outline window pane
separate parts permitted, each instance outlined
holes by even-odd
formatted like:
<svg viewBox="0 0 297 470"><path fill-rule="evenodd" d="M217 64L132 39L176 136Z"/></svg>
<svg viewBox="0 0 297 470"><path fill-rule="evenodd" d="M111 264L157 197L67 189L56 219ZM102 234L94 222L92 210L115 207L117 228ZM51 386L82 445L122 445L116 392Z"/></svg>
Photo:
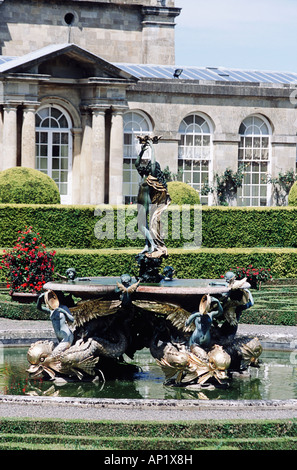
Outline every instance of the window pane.
<svg viewBox="0 0 297 470"><path fill-rule="evenodd" d="M42 125L41 123L41 127L50 127L50 121L48 117L47 119L43 120Z"/></svg>
<svg viewBox="0 0 297 470"><path fill-rule="evenodd" d="M59 186L60 194L63 195L67 195L67 185L68 187L67 183L60 183Z"/></svg>
<svg viewBox="0 0 297 470"><path fill-rule="evenodd" d="M50 121L50 127L53 128L58 128L59 126L57 121L53 118L51 118Z"/></svg>
<svg viewBox="0 0 297 470"><path fill-rule="evenodd" d="M47 170L47 166L48 160L47 158L40 158L39 161L39 169L43 170Z"/></svg>
<svg viewBox="0 0 297 470"><path fill-rule="evenodd" d="M191 172L187 171L184 171L183 175L184 177L184 182L191 183Z"/></svg>
<svg viewBox="0 0 297 470"><path fill-rule="evenodd" d="M195 135L195 146L201 146L202 144L202 136L200 135Z"/></svg>
<svg viewBox="0 0 297 470"><path fill-rule="evenodd" d="M200 183L200 173L196 172L193 172L193 183Z"/></svg>
<svg viewBox="0 0 297 470"><path fill-rule="evenodd" d="M64 128L68 128L68 123L66 117L63 115L59 120L58 122L59 126L59 127Z"/></svg>
<svg viewBox="0 0 297 470"><path fill-rule="evenodd" d="M64 145L62 145L60 150L61 152L61 156L64 157L68 157L68 146Z"/></svg>
<svg viewBox="0 0 297 470"><path fill-rule="evenodd" d="M61 111L56 108L52 108L54 107L50 108L51 114L50 112L51 116L52 116L57 119L59 119L60 118L62 114Z"/></svg>
<svg viewBox="0 0 297 470"><path fill-rule="evenodd" d="M60 144L60 133L56 132L53 132L52 137L53 144Z"/></svg>
<svg viewBox="0 0 297 470"><path fill-rule="evenodd" d="M59 171L57 170L53 170L52 173L52 178L55 182L59 182Z"/></svg>
<svg viewBox="0 0 297 470"><path fill-rule="evenodd" d="M65 171L61 171L60 180L60 181L64 183L68 181L68 173Z"/></svg>
<svg viewBox="0 0 297 470"><path fill-rule="evenodd" d="M130 180L130 171L124 171L123 174L123 182L129 182Z"/></svg>
<svg viewBox="0 0 297 470"><path fill-rule="evenodd" d="M38 133L40 137L40 142L43 143L48 143L48 136L47 132L42 132Z"/></svg>
<svg viewBox="0 0 297 470"><path fill-rule="evenodd" d="M59 154L60 147L57 145L53 145L52 148L52 155L55 157L59 156L60 152Z"/></svg>
<svg viewBox="0 0 297 470"><path fill-rule="evenodd" d="M45 145L41 145L40 148L40 156L47 156L47 151L48 147Z"/></svg>
<svg viewBox="0 0 297 470"><path fill-rule="evenodd" d="M52 161L52 168L55 169L59 169L59 159L57 158L53 158Z"/></svg>
<svg viewBox="0 0 297 470"><path fill-rule="evenodd" d="M60 163L61 169L66 170L68 170L68 159L66 158L62 158L60 161Z"/></svg>
<svg viewBox="0 0 297 470"><path fill-rule="evenodd" d="M198 171L196 170L200 171L201 167L201 162L199 161L193 161L193 171Z"/></svg>

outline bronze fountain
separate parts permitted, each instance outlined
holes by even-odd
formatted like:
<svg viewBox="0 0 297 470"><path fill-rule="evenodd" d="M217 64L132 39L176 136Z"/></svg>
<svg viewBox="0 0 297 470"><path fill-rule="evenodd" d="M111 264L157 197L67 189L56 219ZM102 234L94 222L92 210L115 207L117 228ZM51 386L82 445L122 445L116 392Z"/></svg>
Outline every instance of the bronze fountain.
<svg viewBox="0 0 297 470"><path fill-rule="evenodd" d="M83 278L77 277L75 269L69 268L60 281L47 282L44 286L44 293L38 298L37 307L49 313L57 339L57 345L52 341L39 341L31 345L27 354L30 365L28 371L31 378L40 377L51 380L61 377L67 380L80 380L85 381L134 376L137 368L126 362L124 356L133 359L135 352L147 348L164 373L165 385L179 387L227 387L234 373L242 373L252 366L258 367L262 348L258 338L245 338L236 336L238 325L242 311L254 305L247 279L237 280L232 272L226 273L224 280L196 279L174 279L174 268L168 265L161 272L161 265L168 254L161 232L161 214L171 204L164 175L155 159L153 146L161 137L139 136L141 149L135 165L142 178L138 196L138 225L145 238L145 248L135 257L139 270L138 275L123 274L118 277L99 277ZM142 166L142 156L149 149L152 154L148 164Z"/></svg>

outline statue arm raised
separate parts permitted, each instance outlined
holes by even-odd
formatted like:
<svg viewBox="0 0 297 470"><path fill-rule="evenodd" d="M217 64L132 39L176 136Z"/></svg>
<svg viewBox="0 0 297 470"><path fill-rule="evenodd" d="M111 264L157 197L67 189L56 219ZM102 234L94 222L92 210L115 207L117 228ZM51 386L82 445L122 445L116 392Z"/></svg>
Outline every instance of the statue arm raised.
<svg viewBox="0 0 297 470"><path fill-rule="evenodd" d="M135 166L137 170L139 166L140 166L142 157L145 151L147 150L148 146L148 142L146 142L142 144L140 153L139 154L137 158L136 157Z"/></svg>
<svg viewBox="0 0 297 470"><path fill-rule="evenodd" d="M49 313L51 313L51 310L41 303L43 302L45 293L43 293L38 297L36 306L38 310L43 311Z"/></svg>
<svg viewBox="0 0 297 470"><path fill-rule="evenodd" d="M192 314L188 317L188 318L185 323L185 326L189 326L197 317L201 315L200 312L196 312Z"/></svg>
<svg viewBox="0 0 297 470"><path fill-rule="evenodd" d="M149 144L149 145L151 149L151 172L152 176L156 176L156 161L154 149L152 141L150 139Z"/></svg>

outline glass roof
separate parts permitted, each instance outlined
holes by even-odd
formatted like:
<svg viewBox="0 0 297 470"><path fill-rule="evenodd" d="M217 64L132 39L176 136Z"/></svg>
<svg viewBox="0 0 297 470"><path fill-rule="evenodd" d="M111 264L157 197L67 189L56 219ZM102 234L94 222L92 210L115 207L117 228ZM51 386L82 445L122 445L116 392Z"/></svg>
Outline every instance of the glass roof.
<svg viewBox="0 0 297 470"><path fill-rule="evenodd" d="M173 79L175 71L178 69L183 70L179 77L180 79L195 80L204 80L228 82L270 83L277 84L297 84L297 73L289 72L282 72L264 71L250 70L230 69L222 67L205 67L185 66L185 67L173 65L164 66L160 65L117 63L116 66L129 73L139 78L150 78Z"/></svg>

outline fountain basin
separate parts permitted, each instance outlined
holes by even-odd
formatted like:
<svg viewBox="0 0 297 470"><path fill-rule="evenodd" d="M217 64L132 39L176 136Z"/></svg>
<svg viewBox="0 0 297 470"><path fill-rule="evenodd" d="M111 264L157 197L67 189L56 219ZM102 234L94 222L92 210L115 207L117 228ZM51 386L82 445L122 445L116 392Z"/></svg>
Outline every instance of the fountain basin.
<svg viewBox="0 0 297 470"><path fill-rule="evenodd" d="M173 279L171 280L163 280L158 283L141 283L133 295L133 299L138 300L146 300L165 301L178 304L189 309L197 307L203 295L208 294L212 296L220 295L229 292L230 288L218 279ZM119 294L117 282L121 282L119 277L91 277L89 278L78 278L73 281L60 281L62 282L52 281L48 282L43 286L44 290L52 290L56 292L60 292L69 293L73 295L84 299L100 297L118 298ZM241 287L250 289L250 283L246 283ZM132 277L132 283L137 282Z"/></svg>

